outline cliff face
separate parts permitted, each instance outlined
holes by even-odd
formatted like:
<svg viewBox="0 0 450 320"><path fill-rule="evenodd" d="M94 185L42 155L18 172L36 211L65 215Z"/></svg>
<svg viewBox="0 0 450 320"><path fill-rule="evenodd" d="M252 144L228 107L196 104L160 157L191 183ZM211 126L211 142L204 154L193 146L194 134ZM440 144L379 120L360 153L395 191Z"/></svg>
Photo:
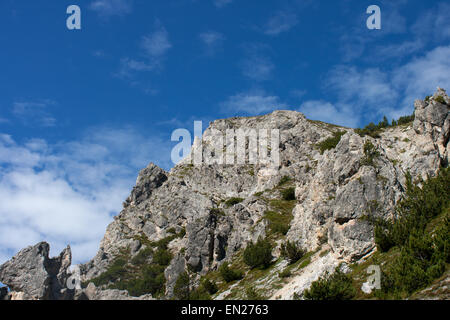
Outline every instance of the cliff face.
<svg viewBox="0 0 450 320"><path fill-rule="evenodd" d="M405 190L405 173L410 172L413 177L425 177L436 174L440 166L448 165L450 126L449 108L450 100L444 90L440 89L432 97L415 103L415 119L413 123L383 129L378 138L357 135L354 130L307 119L301 113L290 111L276 111L269 115L245 118L234 118L214 121L204 133L201 147L198 140L194 145L193 152L209 153L219 131L225 136L226 129L279 129L280 166L265 164L222 165L214 164L193 165L185 161L167 172L153 164L141 171L129 198L125 201L123 210L108 227L97 255L89 262L81 267L81 279L86 283L97 280L114 265L119 257L126 260L124 268L132 270L137 257L144 257L146 264L155 260L154 254L144 254L164 240L171 257L164 265L165 286L161 298L171 297L177 277L187 269L197 284L201 276L216 270L223 262L234 260L249 243L261 237L267 238L277 245L272 255L280 257L280 244L287 240L293 241L312 254L310 264L297 273L286 283L277 283L272 275L284 267L286 262L280 261L266 277L254 281L254 285L263 288L267 297L289 299L300 293L326 271L332 271L338 264L359 261L376 250L373 237L373 226L366 217L389 219L393 213L393 207ZM91 284L88 290L92 299L128 297L127 293L96 288ZM0 280L14 291L24 291L22 287L12 284L23 280L11 275L7 277L3 265L0 269ZM338 144L321 153L318 144L338 133L343 132ZM282 232L273 231L270 214L283 216L288 227ZM216 294L215 298L221 299L233 296L233 287ZM283 199L282 192L295 187L295 200ZM141 298L152 298L148 295Z"/></svg>

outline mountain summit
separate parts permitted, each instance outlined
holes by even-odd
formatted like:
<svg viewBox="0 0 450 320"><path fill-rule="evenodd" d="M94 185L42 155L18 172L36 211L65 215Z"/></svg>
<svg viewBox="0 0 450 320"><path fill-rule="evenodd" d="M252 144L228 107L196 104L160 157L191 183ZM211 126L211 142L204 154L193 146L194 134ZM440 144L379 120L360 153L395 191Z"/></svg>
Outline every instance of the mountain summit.
<svg viewBox="0 0 450 320"><path fill-rule="evenodd" d="M48 245L44 243L22 250L11 260L0 267L0 281L10 288L10 292L2 291L5 299L161 299L180 298L180 287L186 286L191 291L207 287L209 296L215 299L242 299L260 297L276 299L300 298L313 282L339 269L346 275L354 263L362 265L378 251L374 236L374 220L393 221L396 206L407 190L409 175L413 179L434 177L449 163L450 97L440 87L433 96L415 102L415 113L410 122L381 125L372 133L307 119L302 113L291 111L277 111L263 116L217 120L211 123L199 143L194 144L192 152L207 155L218 133L225 135L227 130L244 128L255 129L279 130L279 165L263 164L193 164L185 160L167 172L152 163L140 172L135 186L123 205L123 209L108 227L96 256L86 264L79 266L80 288L72 290L63 287L69 277L70 247L58 258L48 259ZM259 240L270 244L270 266L259 269L248 264L252 256L246 248L258 246ZM302 253L298 263L289 264L289 250ZM39 276L29 276L33 272L39 272ZM274 152L269 143L268 152Z"/></svg>

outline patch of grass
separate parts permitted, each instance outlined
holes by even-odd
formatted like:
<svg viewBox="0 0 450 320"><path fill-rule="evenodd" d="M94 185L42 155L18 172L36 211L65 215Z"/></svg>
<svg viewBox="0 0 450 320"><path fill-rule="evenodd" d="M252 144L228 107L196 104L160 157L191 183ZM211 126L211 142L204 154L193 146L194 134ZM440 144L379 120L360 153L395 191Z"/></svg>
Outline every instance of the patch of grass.
<svg viewBox="0 0 450 320"><path fill-rule="evenodd" d="M288 176L283 176L280 180L279 184L278 182L278 187L280 187L290 182L291 180L292 182L292 178L291 178Z"/></svg>
<svg viewBox="0 0 450 320"><path fill-rule="evenodd" d="M296 201L294 200L289 201L283 200L272 200L268 202L270 206L273 210L280 212L284 214L292 214L292 210L293 210L296 204Z"/></svg>
<svg viewBox="0 0 450 320"><path fill-rule="evenodd" d="M307 266L311 263L311 257L307 257L307 258L303 260L299 266L299 269L305 268Z"/></svg>
<svg viewBox="0 0 450 320"><path fill-rule="evenodd" d="M317 146L319 149L321 154L323 154L326 150L330 150L335 148L341 140L342 136L346 134L346 131L338 131L333 133L333 137L331 137L317 144Z"/></svg>
<svg viewBox="0 0 450 320"><path fill-rule="evenodd" d="M286 235L290 228L290 223L292 219L292 215L282 214L272 211L266 211L264 215L264 218L269 222L268 226L270 230L271 233L278 233L282 235Z"/></svg>
<svg viewBox="0 0 450 320"><path fill-rule="evenodd" d="M244 200L243 198L233 197L225 201L225 204L227 208L228 208L235 205L240 203Z"/></svg>
<svg viewBox="0 0 450 320"><path fill-rule="evenodd" d="M323 257L327 255L330 251L331 250L326 250L322 251L319 255L321 257Z"/></svg>

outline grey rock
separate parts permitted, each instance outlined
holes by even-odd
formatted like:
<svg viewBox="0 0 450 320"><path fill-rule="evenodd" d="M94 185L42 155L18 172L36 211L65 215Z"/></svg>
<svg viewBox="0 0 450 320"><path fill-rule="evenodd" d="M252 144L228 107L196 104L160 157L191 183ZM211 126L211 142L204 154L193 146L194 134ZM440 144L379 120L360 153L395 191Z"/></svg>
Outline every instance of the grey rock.
<svg viewBox="0 0 450 320"><path fill-rule="evenodd" d="M44 241L34 246L31 246L22 250L15 256L11 260L0 266L0 281L9 287L12 292L23 293L23 298L33 300L51 300L70 299L72 293L66 290L66 282L68 277L67 270L71 263L71 252L70 247L65 248L58 257L53 258L49 258L50 245Z"/></svg>
<svg viewBox="0 0 450 320"><path fill-rule="evenodd" d="M168 247L174 258L165 270L166 290L164 298L171 298L177 277L186 270L195 271L195 281L208 272L216 269L225 261L230 261L250 243L261 237L265 237L268 223L264 217L266 211L273 210L270 202L281 198L277 186L283 176L290 176L295 187L296 202L287 238L309 251L327 248L330 252L324 257L317 256L299 278L280 290L281 297L289 297L304 290L315 279L325 272L332 270L341 263L358 261L376 250L373 237L373 227L368 218L391 218L396 203L405 192L405 172L410 172L413 178L434 176L442 164L448 164L448 142L450 134L449 98L443 89L439 89L428 101L415 101L415 123L386 128L377 139L359 136L354 130L307 119L303 114L293 111L277 111L263 116L217 120L211 123L201 139L196 139L191 153L209 154L219 131L224 135L227 129L280 129L280 165L276 167L264 164L221 165L214 163L195 166L185 160L167 172L152 164L140 172L136 183L122 210L108 226L97 255L90 261L80 267L82 280L88 282L105 272L117 256L126 248L132 257L150 243L172 236L172 229L186 231L182 238L173 238ZM75 292L75 299L131 299L126 291L98 289L92 284L82 292ZM321 154L316 144L332 136L337 130L345 132L337 146ZM370 141L378 151L372 165L365 162L364 145ZM230 206L225 205L226 200L233 197L243 198L243 202ZM446 104L439 103L437 96L442 96ZM276 247L274 254L279 255L280 250ZM144 295L138 299L152 298Z"/></svg>
<svg viewBox="0 0 450 320"><path fill-rule="evenodd" d="M86 298L88 300L153 300L152 295L146 295L139 297L131 297L126 290L108 289L100 289L96 287L93 283L89 283L87 287L82 294L84 294L82 298Z"/></svg>

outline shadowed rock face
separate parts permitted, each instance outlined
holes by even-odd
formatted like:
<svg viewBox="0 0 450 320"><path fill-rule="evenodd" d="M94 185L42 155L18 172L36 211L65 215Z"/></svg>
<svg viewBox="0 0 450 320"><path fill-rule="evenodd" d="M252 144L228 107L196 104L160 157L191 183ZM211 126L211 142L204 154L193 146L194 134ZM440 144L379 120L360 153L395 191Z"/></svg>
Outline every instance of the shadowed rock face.
<svg viewBox="0 0 450 320"><path fill-rule="evenodd" d="M41 300L47 300L70 299L72 294L66 289L67 271L71 264L71 252L70 247L65 248L58 257L53 258L49 258L49 243L42 242L24 249L9 261L0 266L0 281L9 287L14 294L22 293L21 295L24 299Z"/></svg>
<svg viewBox="0 0 450 320"><path fill-rule="evenodd" d="M2 300L6 300L8 297L8 291L7 287L1 287L0 290L0 301Z"/></svg>
<svg viewBox="0 0 450 320"><path fill-rule="evenodd" d="M450 127L449 107L450 99L443 89L438 89L434 96L427 100L415 102L415 120L413 124L386 128L377 139L368 136L360 137L354 130L306 119L302 113L291 111L277 111L264 116L218 120L211 123L202 138L202 151L197 140L192 149L204 154L211 152L210 147L218 132L241 128L280 130L280 165L276 168L263 164L228 165L206 164L195 166L183 162L167 172L152 163L140 172L136 183L121 212L108 227L97 254L90 262L80 266L82 281L88 282L106 271L115 259L126 251L130 260L152 243L170 237L168 248L174 256L165 271L166 285L165 298L171 298L177 277L186 270L195 271L194 280L232 259L251 241L267 236L267 220L263 217L268 210L276 210L271 205L282 198L277 187L282 177L290 177L290 186L295 187L295 199L287 239L296 243L306 250L315 251L320 248L329 248L329 255L314 260L292 286L279 289L281 299L291 299L294 294L308 287L312 281L342 262L355 262L374 252L373 227L366 217L390 219L395 205L405 191L405 172L410 172L413 178L436 174L440 166L448 164ZM58 258L48 259L48 244L42 243L24 250L0 268L0 280L16 292L23 292L24 298L51 299L71 298L80 299L131 299L127 292L90 285L73 296L63 286L70 261L70 249L66 249ZM321 153L316 145L332 136L338 131L345 132L337 146ZM367 165L364 146L369 142L377 149L377 156ZM229 206L225 201L231 198L241 198L242 202ZM279 240L273 254L279 255ZM139 299L152 299L151 294ZM182 236L171 237L174 231Z"/></svg>

